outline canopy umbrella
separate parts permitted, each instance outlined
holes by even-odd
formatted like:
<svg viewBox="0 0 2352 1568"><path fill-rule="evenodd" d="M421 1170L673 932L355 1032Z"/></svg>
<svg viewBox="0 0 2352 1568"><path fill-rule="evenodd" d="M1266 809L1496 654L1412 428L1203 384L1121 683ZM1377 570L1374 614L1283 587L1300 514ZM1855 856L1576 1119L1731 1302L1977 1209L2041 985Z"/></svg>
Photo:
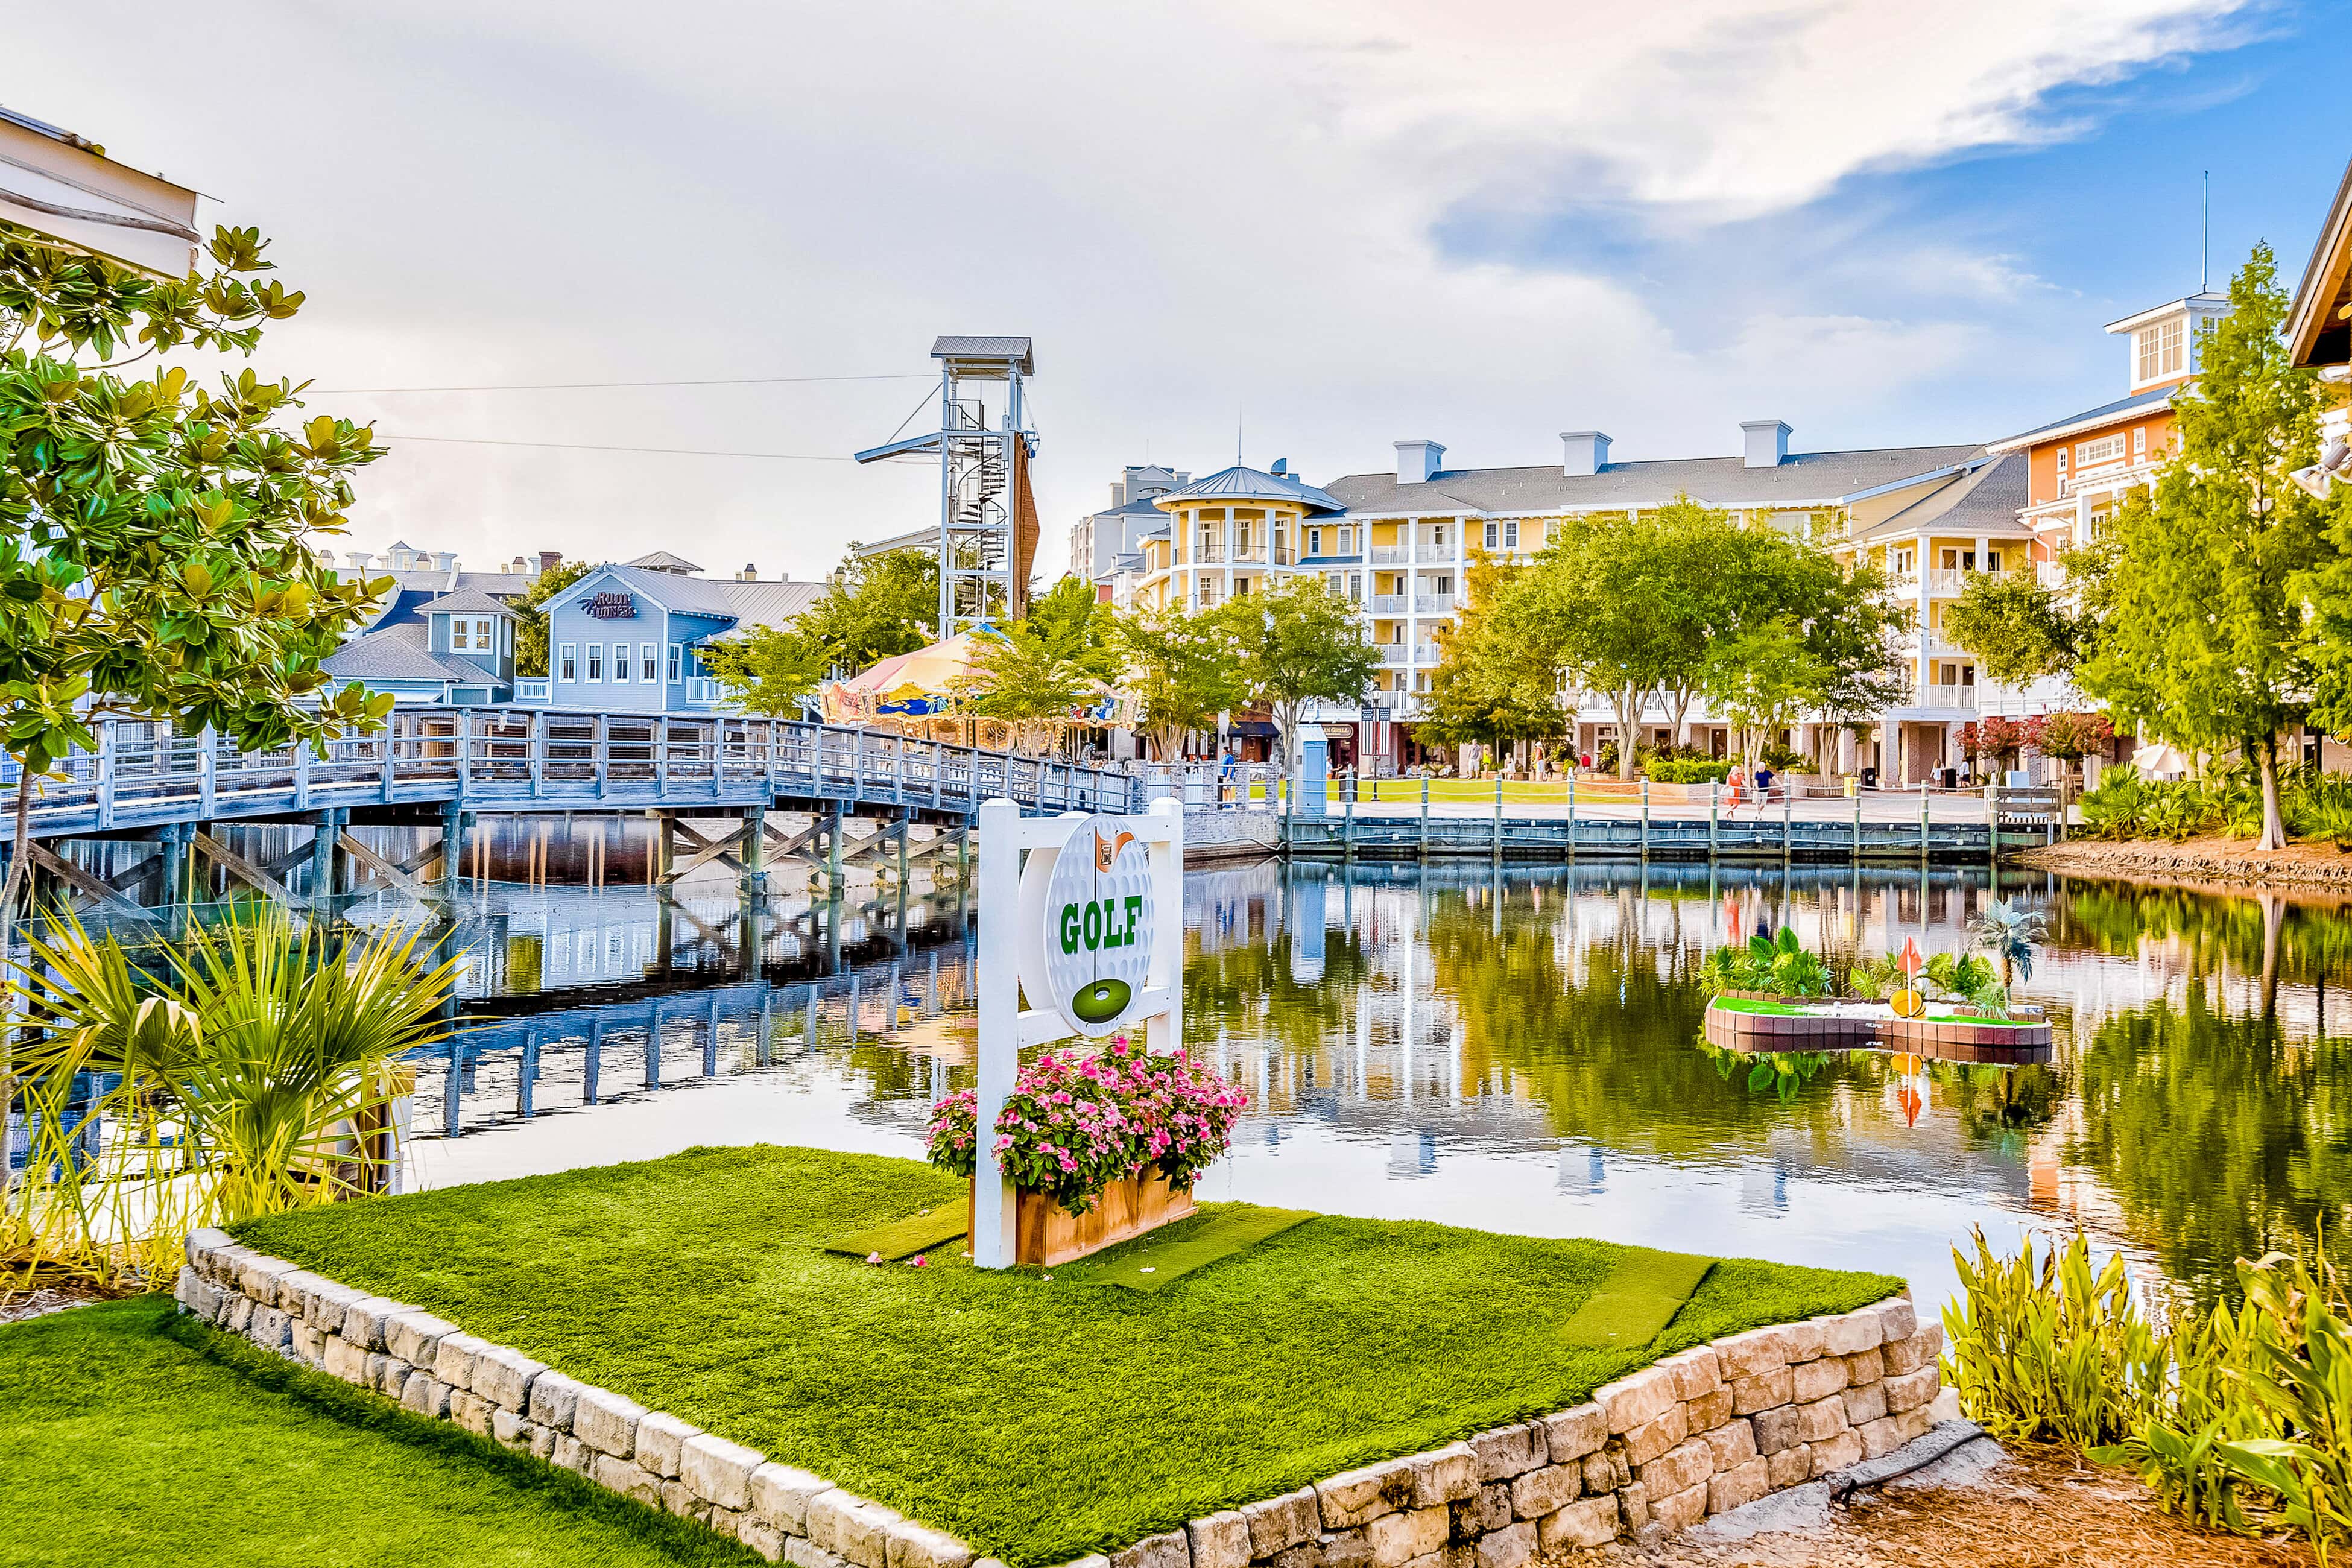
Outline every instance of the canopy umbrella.
<svg viewBox="0 0 2352 1568"><path fill-rule="evenodd" d="M915 718L943 712L954 705L959 685L969 678L975 654L974 638L983 633L994 637L993 629L983 623L954 637L911 652L882 660L866 670L823 689L824 717L831 722L861 722L876 718Z"/></svg>
<svg viewBox="0 0 2352 1568"><path fill-rule="evenodd" d="M2129 762L2142 777L2154 778L2185 776L2193 770L2193 760L2168 742L2137 747Z"/></svg>

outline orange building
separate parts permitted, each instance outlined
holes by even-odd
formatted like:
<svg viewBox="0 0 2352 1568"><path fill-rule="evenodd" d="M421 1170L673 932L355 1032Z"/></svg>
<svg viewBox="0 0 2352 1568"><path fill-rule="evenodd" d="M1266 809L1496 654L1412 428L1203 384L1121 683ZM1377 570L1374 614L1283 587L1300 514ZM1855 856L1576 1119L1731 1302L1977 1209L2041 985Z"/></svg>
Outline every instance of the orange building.
<svg viewBox="0 0 2352 1568"><path fill-rule="evenodd" d="M2047 581L2058 581L2060 552L2094 539L2127 491L2149 483L2174 440L2173 394L2195 375L2199 333L2204 325L2228 313L2228 299L2222 295L2201 291L2109 323L2105 330L2126 339L2128 392L2119 399L1990 445L1991 454L2024 453L2027 462L2027 500L2018 516L2032 534L2031 558Z"/></svg>

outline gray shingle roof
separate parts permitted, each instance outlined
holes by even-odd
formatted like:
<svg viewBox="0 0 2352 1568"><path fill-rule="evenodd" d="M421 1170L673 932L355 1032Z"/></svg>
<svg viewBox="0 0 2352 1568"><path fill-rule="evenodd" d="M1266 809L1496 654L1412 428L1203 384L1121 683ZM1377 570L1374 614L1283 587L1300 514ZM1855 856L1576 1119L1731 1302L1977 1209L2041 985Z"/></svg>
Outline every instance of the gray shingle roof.
<svg viewBox="0 0 2352 1568"><path fill-rule="evenodd" d="M427 627L423 622L411 622L365 635L322 659L320 668L331 678L347 680L458 680L478 684L494 679L481 667L451 655L436 654L427 647Z"/></svg>
<svg viewBox="0 0 2352 1568"><path fill-rule="evenodd" d="M461 588L455 592L427 602L417 608L421 614L447 614L488 615L511 617L517 613L499 599L475 588Z"/></svg>
<svg viewBox="0 0 2352 1568"><path fill-rule="evenodd" d="M1925 525L1957 532L2023 531L2018 514L2028 500L2028 461L2023 453L2010 453L1994 458L1961 478L1911 504L1858 536L1865 540L1910 534Z"/></svg>
<svg viewBox="0 0 2352 1568"><path fill-rule="evenodd" d="M1351 513L1373 516L1461 510L1495 513L1615 509L1664 505L1685 493L1706 504L1734 507L1790 507L1834 503L1851 496L1955 466L1984 449L1970 444L1789 455L1775 468L1750 468L1738 457L1611 463L1593 475L1568 476L1560 466L1443 470L1421 484L1399 485L1393 473L1357 474L1334 480L1325 489Z"/></svg>
<svg viewBox="0 0 2352 1568"><path fill-rule="evenodd" d="M1311 510L1336 511L1344 510L1344 503L1329 493L1290 478L1236 464L1194 482L1150 499L1156 509L1164 510L1185 501L1286 500L1302 503Z"/></svg>
<svg viewBox="0 0 2352 1568"><path fill-rule="evenodd" d="M2137 411L2168 405L2178 388L2168 385L2112 402L2033 428L1993 444L1997 447L2009 447L2030 442L2038 437L2081 424L2123 416Z"/></svg>

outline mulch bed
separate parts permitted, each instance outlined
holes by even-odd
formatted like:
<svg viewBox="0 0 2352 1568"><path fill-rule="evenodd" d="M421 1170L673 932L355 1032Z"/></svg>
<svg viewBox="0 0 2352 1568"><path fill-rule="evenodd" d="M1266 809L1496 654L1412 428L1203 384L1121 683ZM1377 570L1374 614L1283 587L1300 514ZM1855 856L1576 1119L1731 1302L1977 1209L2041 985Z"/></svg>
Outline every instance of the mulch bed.
<svg viewBox="0 0 2352 1568"><path fill-rule="evenodd" d="M0 1323L22 1321L108 1299L108 1295L82 1282L69 1281L38 1286L27 1290L0 1291Z"/></svg>
<svg viewBox="0 0 2352 1568"><path fill-rule="evenodd" d="M1830 1528L1821 1533L1761 1535L1736 1543L1675 1542L1646 1552L1622 1544L1578 1558L1628 1568L1947 1568L1957 1563L1979 1568L2300 1568L2315 1561L2307 1545L2205 1532L2158 1510L2151 1493L2126 1470L2098 1468L2063 1451L2019 1450L1970 1483L1946 1487L1891 1488L1863 1493L1830 1511Z"/></svg>
<svg viewBox="0 0 2352 1568"><path fill-rule="evenodd" d="M2020 851L2015 858L2019 864L2079 877L2182 878L2202 885L2219 881L2254 884L2303 885L2352 894L2352 856L2326 842L2298 843L2278 851L2259 851L2244 839L2212 837L2178 842L2139 840L2111 843L2080 840Z"/></svg>

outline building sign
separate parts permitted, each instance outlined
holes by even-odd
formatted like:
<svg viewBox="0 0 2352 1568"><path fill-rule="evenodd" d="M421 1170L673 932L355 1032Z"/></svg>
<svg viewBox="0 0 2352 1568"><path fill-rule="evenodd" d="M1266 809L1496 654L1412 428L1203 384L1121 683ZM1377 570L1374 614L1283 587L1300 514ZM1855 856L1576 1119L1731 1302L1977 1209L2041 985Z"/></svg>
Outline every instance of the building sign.
<svg viewBox="0 0 2352 1568"><path fill-rule="evenodd" d="M1134 1016L1148 982L1157 934L1157 909L1149 852L1131 818L1099 814L1076 823L1057 855L1034 855L1022 882L1024 939L1019 977L1033 1006L1055 1010L1072 1033L1098 1038L1115 1033Z"/></svg>
<svg viewBox="0 0 2352 1568"><path fill-rule="evenodd" d="M634 595L627 593L610 592L596 594L583 606L591 617L603 619L635 618L637 614Z"/></svg>

